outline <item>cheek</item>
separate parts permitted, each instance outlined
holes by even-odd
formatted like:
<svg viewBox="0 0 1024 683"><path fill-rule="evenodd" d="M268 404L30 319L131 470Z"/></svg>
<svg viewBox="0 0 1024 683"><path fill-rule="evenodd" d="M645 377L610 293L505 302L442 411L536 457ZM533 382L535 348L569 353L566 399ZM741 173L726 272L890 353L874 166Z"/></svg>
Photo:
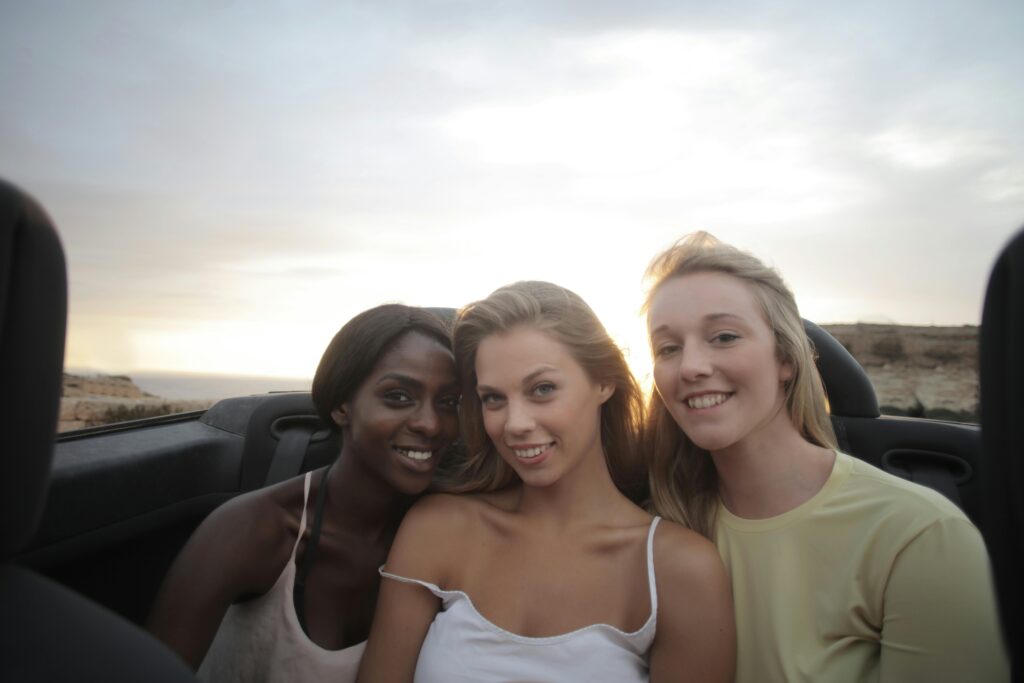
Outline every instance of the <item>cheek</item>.
<svg viewBox="0 0 1024 683"><path fill-rule="evenodd" d="M504 423L501 411L490 411L485 409L481 409L483 422L485 431L490 439L495 442L500 442Z"/></svg>
<svg viewBox="0 0 1024 683"><path fill-rule="evenodd" d="M667 395L671 397L674 375L672 371L663 364L656 363L652 371L652 375L657 392L663 399Z"/></svg>

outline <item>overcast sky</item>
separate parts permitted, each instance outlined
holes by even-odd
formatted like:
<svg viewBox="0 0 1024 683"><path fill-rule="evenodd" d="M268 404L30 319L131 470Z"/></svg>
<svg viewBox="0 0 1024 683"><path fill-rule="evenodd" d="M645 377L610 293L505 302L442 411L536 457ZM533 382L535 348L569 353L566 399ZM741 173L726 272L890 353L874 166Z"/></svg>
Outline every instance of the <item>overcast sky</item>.
<svg viewBox="0 0 1024 683"><path fill-rule="evenodd" d="M703 228L777 265L795 291L804 316L819 322L978 323L986 277L997 251L1024 220L1024 2L607 2L342 2L0 1L0 175L27 189L47 207L62 234L71 273L67 365L117 372L147 369L309 376L332 333L356 312L384 301L459 306L515 279L542 278L570 287L588 300L643 373L642 271L653 254L687 232Z"/></svg>

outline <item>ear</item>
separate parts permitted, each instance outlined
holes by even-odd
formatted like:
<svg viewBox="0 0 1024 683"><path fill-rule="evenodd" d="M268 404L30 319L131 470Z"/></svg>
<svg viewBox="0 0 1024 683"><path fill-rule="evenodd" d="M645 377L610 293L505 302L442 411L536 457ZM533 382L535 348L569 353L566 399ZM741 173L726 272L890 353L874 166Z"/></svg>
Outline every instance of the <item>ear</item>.
<svg viewBox="0 0 1024 683"><path fill-rule="evenodd" d="M795 375L795 370L793 364L790 360L779 361L779 379L781 383L789 382Z"/></svg>
<svg viewBox="0 0 1024 683"><path fill-rule="evenodd" d="M343 404L331 411L330 415L334 423L340 427L348 426L347 404Z"/></svg>
<svg viewBox="0 0 1024 683"><path fill-rule="evenodd" d="M615 384L611 382L601 382L599 385L599 394L600 404L603 404L608 401L615 392Z"/></svg>

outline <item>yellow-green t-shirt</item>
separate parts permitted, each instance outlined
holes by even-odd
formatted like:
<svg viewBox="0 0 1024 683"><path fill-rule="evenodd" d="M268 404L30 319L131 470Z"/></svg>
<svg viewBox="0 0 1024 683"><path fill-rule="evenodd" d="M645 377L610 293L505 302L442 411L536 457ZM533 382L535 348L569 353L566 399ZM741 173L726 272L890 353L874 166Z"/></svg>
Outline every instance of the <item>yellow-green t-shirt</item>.
<svg viewBox="0 0 1024 683"><path fill-rule="evenodd" d="M755 520L741 519L719 505L716 543L732 581L737 621L737 682L806 681L844 682L861 681L937 681L976 682L1009 680L1008 663L999 628L989 560L980 533L954 504L938 493L886 473L846 454L837 453L832 473L822 489L807 502L777 517Z"/></svg>

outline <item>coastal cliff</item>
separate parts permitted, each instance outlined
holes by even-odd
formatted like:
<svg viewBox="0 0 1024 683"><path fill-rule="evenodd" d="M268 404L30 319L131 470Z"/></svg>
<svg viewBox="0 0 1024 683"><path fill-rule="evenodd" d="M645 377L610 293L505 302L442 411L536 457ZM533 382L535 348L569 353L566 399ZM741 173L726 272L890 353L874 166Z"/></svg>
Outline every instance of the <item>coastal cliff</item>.
<svg viewBox="0 0 1024 683"><path fill-rule="evenodd" d="M63 377L63 388L58 426L59 432L124 421L188 411L205 409L211 405L212 401L192 400L170 400L144 392L128 376L102 375L83 376L65 373Z"/></svg>
<svg viewBox="0 0 1024 683"><path fill-rule="evenodd" d="M865 368L874 388L883 414L972 422L979 422L978 359L978 326L945 327L929 326L909 326L859 323L847 325L823 325Z"/></svg>

